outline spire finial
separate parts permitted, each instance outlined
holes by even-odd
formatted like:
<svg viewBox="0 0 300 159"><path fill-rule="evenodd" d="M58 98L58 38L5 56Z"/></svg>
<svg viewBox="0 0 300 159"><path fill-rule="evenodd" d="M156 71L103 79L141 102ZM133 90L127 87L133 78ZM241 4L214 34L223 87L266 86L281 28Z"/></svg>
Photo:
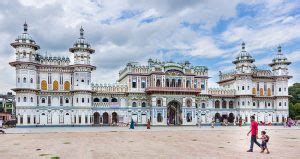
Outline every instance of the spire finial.
<svg viewBox="0 0 300 159"><path fill-rule="evenodd" d="M26 33L28 30L28 26L26 22L26 19L25 22L23 26L24 26L24 32Z"/></svg>
<svg viewBox="0 0 300 159"><path fill-rule="evenodd" d="M242 49L244 52L245 48L245 42L243 41L241 45L242 45Z"/></svg>
<svg viewBox="0 0 300 159"><path fill-rule="evenodd" d="M83 39L84 37L83 38L84 34L84 30L82 26L81 25L80 32L80 38Z"/></svg>
<svg viewBox="0 0 300 159"><path fill-rule="evenodd" d="M281 49L282 51L280 44L278 47L278 54L281 54Z"/></svg>

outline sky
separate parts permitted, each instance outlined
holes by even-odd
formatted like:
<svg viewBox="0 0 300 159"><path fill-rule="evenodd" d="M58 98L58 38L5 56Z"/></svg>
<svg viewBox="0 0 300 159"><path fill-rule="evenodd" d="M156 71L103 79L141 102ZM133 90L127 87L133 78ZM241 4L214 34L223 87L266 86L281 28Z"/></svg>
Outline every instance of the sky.
<svg viewBox="0 0 300 159"><path fill-rule="evenodd" d="M38 52L43 55L60 56L70 56L69 49L79 36L79 28L83 26L86 38L96 51L92 56L92 62L98 69L92 73L93 83L115 83L118 77L118 73L130 60L146 64L149 58L170 61L182 62L188 60L194 65L208 66L209 70L209 87L217 87L218 71L229 71L234 69L232 62L241 49L240 44L244 41L246 45L246 50L256 59L255 63L258 68L265 69L271 69L268 65L276 54L278 45L282 45L282 51L292 63L289 67L289 72L294 77L290 80L289 85L300 81L300 2L296 0L292 1L286 0L251 0L247 1L233 0L116 0L82 0L78 1L70 0L45 0L41 1L29 0L0 0L0 93L4 93L15 87L15 70L7 63L15 59L14 50L9 44L19 35L23 32L23 26L25 19L29 27L29 33L41 48Z"/></svg>

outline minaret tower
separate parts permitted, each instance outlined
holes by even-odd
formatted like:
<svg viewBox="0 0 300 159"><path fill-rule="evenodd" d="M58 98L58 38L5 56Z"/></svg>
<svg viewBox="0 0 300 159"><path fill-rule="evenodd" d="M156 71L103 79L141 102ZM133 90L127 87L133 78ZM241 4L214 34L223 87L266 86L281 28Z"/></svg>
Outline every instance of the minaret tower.
<svg viewBox="0 0 300 159"><path fill-rule="evenodd" d="M251 73L252 67L252 63L255 61L250 54L251 53L248 53L245 49L245 44L244 42L241 44L242 48L241 52L237 55L236 60L232 61L234 62L232 63L236 65L236 69L237 73Z"/></svg>
<svg viewBox="0 0 300 159"><path fill-rule="evenodd" d="M278 46L277 50L278 50L276 55L273 59L271 64L268 65L272 67L273 74L276 76L288 76L288 65L289 65L292 63L288 61L285 55L283 55L281 46Z"/></svg>
<svg viewBox="0 0 300 159"><path fill-rule="evenodd" d="M71 66L74 67L74 71L72 75L74 96L73 99L73 105L76 106L91 106L92 101L91 98L91 72L96 69L96 67L91 65L90 62L90 55L94 53L96 51L90 47L92 46L85 40L84 35L84 30L81 26L80 31L80 36L76 42L74 43L73 47L68 50L73 54L74 60L74 65Z"/></svg>
<svg viewBox="0 0 300 159"><path fill-rule="evenodd" d="M10 44L15 50L15 54L16 56L15 61L8 63L12 66L16 68L16 87L13 89L16 93L16 108L17 112L18 123L20 123L20 118L23 124L32 124L31 121L33 121L32 116L28 116L31 112L26 111L24 114L19 112L23 112L22 108L27 107L32 107L32 112L37 103L37 93L38 89L37 74L37 69L38 61L37 50L40 48L28 33L28 26L26 21L23 26L24 28L24 32L16 38L14 42Z"/></svg>

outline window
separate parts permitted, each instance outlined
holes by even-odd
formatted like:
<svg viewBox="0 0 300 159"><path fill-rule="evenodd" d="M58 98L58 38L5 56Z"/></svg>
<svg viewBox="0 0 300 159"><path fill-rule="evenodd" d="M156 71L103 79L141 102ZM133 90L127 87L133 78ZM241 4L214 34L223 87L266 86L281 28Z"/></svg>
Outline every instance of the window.
<svg viewBox="0 0 300 159"><path fill-rule="evenodd" d="M64 84L64 89L65 91L69 91L70 89L70 82L69 81L65 81Z"/></svg>
<svg viewBox="0 0 300 159"><path fill-rule="evenodd" d="M20 83L20 78L18 78L18 83Z"/></svg>
<svg viewBox="0 0 300 159"><path fill-rule="evenodd" d="M256 106L256 104L257 103L253 102L253 106Z"/></svg>
<svg viewBox="0 0 300 159"><path fill-rule="evenodd" d="M23 81L23 83L26 83L26 78L24 76Z"/></svg>
<svg viewBox="0 0 300 159"><path fill-rule="evenodd" d="M182 87L181 84L181 79L178 79L177 86L178 87Z"/></svg>
<svg viewBox="0 0 300 159"><path fill-rule="evenodd" d="M238 89L239 91L239 86L237 87Z"/></svg>
<svg viewBox="0 0 300 159"><path fill-rule="evenodd" d="M282 105L280 101L279 104L280 107Z"/></svg>
<svg viewBox="0 0 300 159"><path fill-rule="evenodd" d="M108 102L108 99L107 98L103 98L102 101L103 102Z"/></svg>
<svg viewBox="0 0 300 159"><path fill-rule="evenodd" d="M52 105L51 104L51 96L48 96L48 106Z"/></svg>
<svg viewBox="0 0 300 159"><path fill-rule="evenodd" d="M84 103L84 98L82 98L82 103Z"/></svg>
<svg viewBox="0 0 300 159"><path fill-rule="evenodd" d="M100 102L100 99L98 98L94 98L94 100L92 101L96 102Z"/></svg>
<svg viewBox="0 0 300 159"><path fill-rule="evenodd" d="M84 82L84 79L82 79L81 82Z"/></svg>
<svg viewBox="0 0 300 159"><path fill-rule="evenodd" d="M220 108L220 101L215 101L215 108Z"/></svg>
<svg viewBox="0 0 300 159"><path fill-rule="evenodd" d="M31 77L30 82L31 83L33 83L33 79Z"/></svg>
<svg viewBox="0 0 300 159"><path fill-rule="evenodd" d="M132 107L137 107L137 103L135 102L133 102L132 105Z"/></svg>
<svg viewBox="0 0 300 159"><path fill-rule="evenodd" d="M242 90L244 90L244 86L242 86Z"/></svg>
<svg viewBox="0 0 300 159"><path fill-rule="evenodd" d="M88 98L88 103L90 103L90 99L88 97L87 100Z"/></svg>
<svg viewBox="0 0 300 159"><path fill-rule="evenodd" d="M186 88L190 88L191 84L190 80L187 80L186 83Z"/></svg>
<svg viewBox="0 0 300 159"><path fill-rule="evenodd" d="M226 101L223 101L222 104L222 108L225 109L226 109L226 103L227 105Z"/></svg>
<svg viewBox="0 0 300 159"><path fill-rule="evenodd" d="M55 80L53 83L53 90L57 91L59 87L58 81Z"/></svg>
<svg viewBox="0 0 300 159"><path fill-rule="evenodd" d="M281 88L279 88L279 92L281 92Z"/></svg>
<svg viewBox="0 0 300 159"><path fill-rule="evenodd" d="M250 90L250 86L247 86L247 89Z"/></svg>
<svg viewBox="0 0 300 159"><path fill-rule="evenodd" d="M272 104L268 103L268 107L272 106L270 105Z"/></svg>
<svg viewBox="0 0 300 159"><path fill-rule="evenodd" d="M256 89L254 88L252 88L252 94L255 95L256 95Z"/></svg>
<svg viewBox="0 0 300 159"><path fill-rule="evenodd" d="M245 104L244 100L242 103L243 107Z"/></svg>
<svg viewBox="0 0 300 159"><path fill-rule="evenodd" d="M69 103L69 98L65 98L65 103Z"/></svg>
<svg viewBox="0 0 300 159"><path fill-rule="evenodd" d="M46 80L42 80L41 85L41 89L43 90L47 90L47 84Z"/></svg>
<svg viewBox="0 0 300 159"><path fill-rule="evenodd" d="M284 106L287 106L287 102L286 103L285 101Z"/></svg>
<svg viewBox="0 0 300 159"><path fill-rule="evenodd" d="M77 99L76 97L76 103L80 102L79 101L78 97Z"/></svg>
<svg viewBox="0 0 300 159"><path fill-rule="evenodd" d="M31 97L31 102L33 102L33 97Z"/></svg>
<svg viewBox="0 0 300 159"><path fill-rule="evenodd" d="M142 104L142 107L146 107L146 103L144 101Z"/></svg>
<svg viewBox="0 0 300 159"><path fill-rule="evenodd" d="M159 113L157 115L157 122L159 122L159 123L163 121L162 115L163 114Z"/></svg>
<svg viewBox="0 0 300 159"><path fill-rule="evenodd" d="M201 86L202 90L205 90L205 81L203 79Z"/></svg>
<svg viewBox="0 0 300 159"><path fill-rule="evenodd" d="M205 108L205 103L202 103L201 106L203 108Z"/></svg>
<svg viewBox="0 0 300 159"><path fill-rule="evenodd" d="M18 97L18 102L20 102L20 97Z"/></svg>
<svg viewBox="0 0 300 159"><path fill-rule="evenodd" d="M171 86L169 85L170 83L169 84L169 79L166 79L166 87L167 87Z"/></svg>
<svg viewBox="0 0 300 159"><path fill-rule="evenodd" d="M41 103L46 103L45 100L47 99L43 98L41 99Z"/></svg>
<svg viewBox="0 0 300 159"><path fill-rule="evenodd" d="M192 105L192 103L190 99L189 98L186 102L186 106L189 107L193 106Z"/></svg>
<svg viewBox="0 0 300 159"><path fill-rule="evenodd" d="M162 106L161 100L159 98L157 101L157 105L158 107Z"/></svg>
<svg viewBox="0 0 300 159"><path fill-rule="evenodd" d="M160 79L157 79L156 82L156 87L160 87L161 85Z"/></svg>
<svg viewBox="0 0 300 159"><path fill-rule="evenodd" d="M146 82L144 78L141 83L141 88L145 88L146 86Z"/></svg>
<svg viewBox="0 0 300 159"><path fill-rule="evenodd" d="M233 103L233 101L230 101L229 104L229 109L233 109L234 108Z"/></svg>
<svg viewBox="0 0 300 159"><path fill-rule="evenodd" d="M132 88L136 88L137 87L137 83L136 78L133 78L132 81Z"/></svg>
<svg viewBox="0 0 300 159"><path fill-rule="evenodd" d="M118 102L118 100L116 98L112 98L111 102Z"/></svg>
<svg viewBox="0 0 300 159"><path fill-rule="evenodd" d="M25 96L23 99L23 102L26 102L27 100L27 98Z"/></svg>

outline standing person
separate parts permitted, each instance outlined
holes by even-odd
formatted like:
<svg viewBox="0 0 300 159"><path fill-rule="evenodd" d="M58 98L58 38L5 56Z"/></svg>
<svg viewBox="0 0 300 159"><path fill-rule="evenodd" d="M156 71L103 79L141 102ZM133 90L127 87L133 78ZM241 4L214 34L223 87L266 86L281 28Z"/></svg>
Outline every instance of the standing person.
<svg viewBox="0 0 300 159"><path fill-rule="evenodd" d="M253 145L254 143L258 145L260 148L261 146L261 144L257 141L258 131L258 124L255 120L255 117L253 116L250 117L251 123L251 128L249 132L247 134L248 137L251 132L250 148L247 152L253 152Z"/></svg>
<svg viewBox="0 0 300 159"><path fill-rule="evenodd" d="M150 129L150 120L148 118L147 125L147 129Z"/></svg>
<svg viewBox="0 0 300 159"><path fill-rule="evenodd" d="M133 119L131 119L130 128L130 129L134 129L134 123Z"/></svg>
<svg viewBox="0 0 300 159"><path fill-rule="evenodd" d="M242 124L243 121L241 116L239 119L239 125L241 128Z"/></svg>

